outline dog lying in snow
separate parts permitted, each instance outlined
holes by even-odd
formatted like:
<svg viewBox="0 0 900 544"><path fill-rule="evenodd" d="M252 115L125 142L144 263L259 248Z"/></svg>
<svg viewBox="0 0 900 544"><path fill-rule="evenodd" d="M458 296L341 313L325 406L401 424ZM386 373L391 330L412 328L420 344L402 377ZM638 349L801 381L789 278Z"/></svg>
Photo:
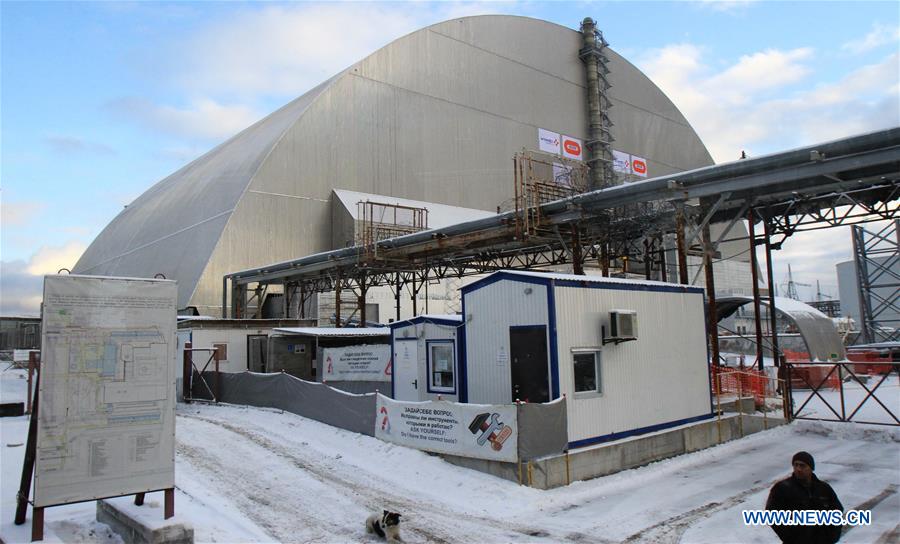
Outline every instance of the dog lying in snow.
<svg viewBox="0 0 900 544"><path fill-rule="evenodd" d="M399 534L400 514L384 510L382 514L373 514L368 517L366 521L366 529L367 533L374 533L390 542L403 542Z"/></svg>

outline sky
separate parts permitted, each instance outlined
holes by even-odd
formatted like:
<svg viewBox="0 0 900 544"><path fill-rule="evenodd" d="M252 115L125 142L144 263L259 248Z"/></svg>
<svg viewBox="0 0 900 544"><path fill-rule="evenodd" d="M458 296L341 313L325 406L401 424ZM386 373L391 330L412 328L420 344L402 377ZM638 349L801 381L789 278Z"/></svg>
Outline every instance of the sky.
<svg viewBox="0 0 900 544"><path fill-rule="evenodd" d="M584 16L594 17L611 47L644 71L680 108L718 162L736 160L744 150L751 157L900 125L900 8L896 2L440 2L379 3L175 2L1 2L0 16L0 314L38 314L43 275L74 266L81 253L120 210L150 186L315 85L395 39L429 24L466 15L505 13L545 19L576 30ZM834 264L853 258L849 228L793 236L774 257L776 283L786 283L788 263L799 286L801 298L813 299L817 280L824 294L838 295Z"/></svg>

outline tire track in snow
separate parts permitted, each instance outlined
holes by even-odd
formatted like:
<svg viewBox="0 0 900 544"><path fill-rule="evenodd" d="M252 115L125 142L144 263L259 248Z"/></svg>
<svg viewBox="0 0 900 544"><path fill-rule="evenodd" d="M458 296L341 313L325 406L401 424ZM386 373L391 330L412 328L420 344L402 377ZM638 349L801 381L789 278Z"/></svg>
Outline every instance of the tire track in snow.
<svg viewBox="0 0 900 544"><path fill-rule="evenodd" d="M236 507L265 532L279 542L291 542L334 541L336 536L342 536L345 541L351 537L343 525L330 522L325 516L305 516L310 512L320 510L321 506L301 495L284 492L291 482L273 482L266 479L264 474L254 471L249 467L223 468L208 451L198 449L179 442L176 446L176 453L191 464L198 473L207 477L211 488L232 501ZM296 521L299 516L304 516L301 524Z"/></svg>
<svg viewBox="0 0 900 544"><path fill-rule="evenodd" d="M554 536L536 529L519 527L511 523L486 517L456 512L430 504L429 499L416 500L385 491L396 488L397 483L357 470L354 479L344 478L332 467L301 457L302 450L289 448L272 440L264 434L212 417L181 413L179 416L216 426L243 437L258 446L290 463L324 485L343 489L345 497L355 496L354 502L365 508L367 512L379 511L383 508L399 511L414 520L403 525L404 537L408 542L410 533L420 536L426 541L441 544L463 541L507 540L524 541L539 541L569 539L562 535ZM579 534L573 541L582 542L603 542L598 540L590 540ZM365 476L365 482L361 481L360 476Z"/></svg>
<svg viewBox="0 0 900 544"><path fill-rule="evenodd" d="M768 482L753 487L719 501L709 502L695 508L668 518L629 536L622 541L626 543L643 542L679 542L685 531L695 522L709 517L713 514L732 507L742 502L749 496L771 487L776 482L784 478L780 476Z"/></svg>

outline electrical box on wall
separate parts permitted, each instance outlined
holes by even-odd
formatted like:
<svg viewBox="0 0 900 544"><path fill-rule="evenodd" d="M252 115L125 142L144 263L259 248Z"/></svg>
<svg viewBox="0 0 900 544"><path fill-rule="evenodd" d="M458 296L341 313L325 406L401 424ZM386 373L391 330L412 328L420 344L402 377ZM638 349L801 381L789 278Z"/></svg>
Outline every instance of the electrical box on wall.
<svg viewBox="0 0 900 544"><path fill-rule="evenodd" d="M637 315L635 311L631 310L611 310L609 314L609 334L607 337L605 327L603 333L603 343L617 343L636 340L638 331L637 326Z"/></svg>

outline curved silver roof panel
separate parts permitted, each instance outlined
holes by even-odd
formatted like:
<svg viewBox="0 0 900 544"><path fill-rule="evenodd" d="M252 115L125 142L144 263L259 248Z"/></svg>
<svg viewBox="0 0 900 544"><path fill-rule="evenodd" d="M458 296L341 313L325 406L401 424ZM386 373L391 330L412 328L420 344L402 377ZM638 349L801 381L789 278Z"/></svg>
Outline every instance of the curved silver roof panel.
<svg viewBox="0 0 900 544"><path fill-rule="evenodd" d="M846 358L846 351L832 319L815 308L804 303L789 298L775 297L775 305L777 313L785 316L796 325L807 346L811 360L826 361L834 360L836 354L839 361ZM746 296L731 296L716 298L716 308L719 320L729 317L740 307L753 302L753 298ZM769 306L767 297L760 300L763 306Z"/></svg>
<svg viewBox="0 0 900 544"><path fill-rule="evenodd" d="M74 273L150 277L158 273L179 281L179 306L196 305L202 314L220 313L222 277L228 273L332 249L330 197L333 188L491 211L513 195L511 157L517 150L536 148L538 127L587 140L588 129L584 67L577 54L583 42L580 32L544 21L514 16L480 16L451 20L421 29L393 42L345 70L150 188L107 226L74 267ZM713 164L710 155L678 109L646 76L613 51L608 51L616 149L646 158L651 177Z"/></svg>

